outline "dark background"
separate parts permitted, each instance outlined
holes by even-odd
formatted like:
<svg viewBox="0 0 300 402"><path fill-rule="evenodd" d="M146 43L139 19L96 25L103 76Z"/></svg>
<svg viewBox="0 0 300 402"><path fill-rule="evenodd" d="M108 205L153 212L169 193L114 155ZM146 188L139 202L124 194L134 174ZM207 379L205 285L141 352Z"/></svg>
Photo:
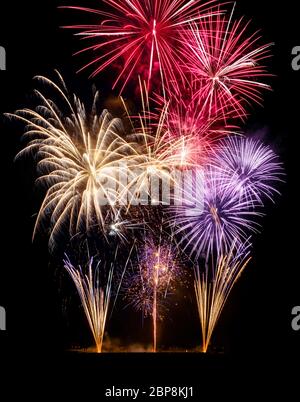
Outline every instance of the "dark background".
<svg viewBox="0 0 300 402"><path fill-rule="evenodd" d="M214 342L224 353L205 356L187 354L90 356L72 355L64 351L76 338L81 336L62 312L57 286L59 276L50 264L46 245L41 241L31 244L34 215L38 209L39 194L34 188L34 182L30 164L13 164L13 158L21 147L21 128L1 117L0 125L1 145L1 238L0 303L7 311L7 332L0 332L0 364L3 371L0 382L4 383L5 371L22 389L34 394L37 382L45 380L51 391L58 389L59 382L63 382L69 389L84 388L99 390L98 400L104 400L103 391L104 384L149 384L166 385L178 383L197 386L199 396L210 381L212 395L219 390L217 384L227 383L223 391L230 392L241 381L246 385L245 392L256 389L260 380L265 391L271 392L284 385L286 390L293 390L299 366L300 333L291 330L291 308L300 304L299 230L299 195L300 93L300 71L296 72L291 69L291 49L300 44L299 8L293 0L288 0L283 3L266 0L239 0L236 15L253 19L253 28L262 28L264 42L275 42L270 71L277 76L272 79L274 92L265 95L264 108L254 107L245 129L264 131L267 140L281 156L287 173L286 184L281 188L282 194L275 206L269 206L261 235L256 237L253 261L235 288L215 333ZM84 99L89 99L92 83L107 92L107 81L101 77L89 82L87 72L76 74L84 59L72 58L72 53L79 49L79 44L69 31L60 30L59 26L79 20L78 15L56 8L63 2L53 1L37 1L18 2L11 1L1 5L0 22L0 45L7 49L7 72L0 72L0 112L11 112L32 102L33 78L36 74L50 76L56 67L62 72L68 84ZM170 334L163 341L170 346L177 343L193 345L201 337L192 306L190 311L163 325ZM131 328L135 340L141 335L130 320L124 338L131 337ZM98 8L99 2L80 0L71 3Z"/></svg>

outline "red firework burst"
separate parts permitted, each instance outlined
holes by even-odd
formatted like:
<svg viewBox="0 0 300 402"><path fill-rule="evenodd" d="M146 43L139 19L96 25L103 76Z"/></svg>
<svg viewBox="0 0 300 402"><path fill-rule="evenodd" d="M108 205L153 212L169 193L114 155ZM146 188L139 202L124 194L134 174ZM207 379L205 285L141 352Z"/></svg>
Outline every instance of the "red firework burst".
<svg viewBox="0 0 300 402"><path fill-rule="evenodd" d="M102 19L94 25L76 25L64 27L78 30L78 35L85 39L90 39L96 42L77 53L92 51L94 55L92 61L85 65L82 69L94 66L94 70L91 76L96 76L110 66L118 67L118 74L112 88L121 85L120 93L122 93L129 80L139 76L148 83L148 89L152 86L166 88L171 86L178 89L178 82L184 81L185 77L182 67L180 51L182 44L181 34L185 29L189 28L190 24L203 18L214 15L214 8L215 0L211 0L203 4L201 0L103 0L108 6L109 12L81 7L66 7L87 12Z"/></svg>
<svg viewBox="0 0 300 402"><path fill-rule="evenodd" d="M168 107L166 117L163 123L167 135L165 137L168 146L174 142L178 143L177 152L177 158L180 162L179 168L191 168L197 166L202 166L206 164L210 157L215 144L218 140L234 133L239 128L226 122L236 117L235 111L220 109L213 113L209 113L208 109L200 103L198 101L195 90L189 89L182 95L177 96L167 93L168 99ZM155 101L158 105L158 110L163 110L166 101L163 97L157 96ZM158 114L156 120L160 119Z"/></svg>
<svg viewBox="0 0 300 402"><path fill-rule="evenodd" d="M195 92L196 99L202 104L206 106L211 116L216 112L230 110L243 120L247 116L246 106L253 102L261 104L262 100L261 92L271 87L260 80L267 76L266 67L260 64L265 59L270 56L270 44L259 46L260 36L257 32L248 37L247 31L249 23L244 23L243 19L232 21L233 11L229 19L223 15L215 15L192 24L192 29L185 31L182 35L182 39L186 44L184 54L186 68L194 77L194 86L199 89Z"/></svg>

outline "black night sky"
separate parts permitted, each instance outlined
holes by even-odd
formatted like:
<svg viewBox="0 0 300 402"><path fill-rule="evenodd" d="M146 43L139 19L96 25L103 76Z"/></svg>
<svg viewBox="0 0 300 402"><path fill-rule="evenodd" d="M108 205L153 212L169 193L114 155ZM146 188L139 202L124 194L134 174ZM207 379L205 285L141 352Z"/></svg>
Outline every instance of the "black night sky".
<svg viewBox="0 0 300 402"><path fill-rule="evenodd" d="M34 184L32 163L13 163L14 156L21 148L21 128L16 124L11 124L4 117L0 117L1 149L1 228L0 305L7 309L7 332L0 332L0 364L3 372L14 379L16 387L22 383L30 395L34 390L34 383L41 380L52 390L61 381L69 387L85 387L86 381L100 391L96 400L104 401L103 390L106 384L179 384L197 386L199 395L202 389L226 379L230 385L240 378L248 388L254 389L259 378L266 390L274 390L288 372L291 384L286 389L293 388L293 379L300 373L294 372L299 365L300 333L291 329L291 309L300 304L299 217L300 93L300 71L293 71L291 66L293 46L300 46L299 6L295 1L276 2L269 0L238 0L237 15L253 19L253 28L261 28L264 42L276 42L272 50L274 55L270 62L273 91L265 95L264 108L254 107L245 129L253 131L263 130L266 139L280 155L286 171L286 183L280 188L282 195L274 206L269 206L263 222L262 234L255 236L254 258L234 289L215 332L214 343L224 353L204 357L192 354L183 354L78 356L64 352L74 341L90 342L88 329L83 322L83 332L74 321L81 315L73 311L67 319L61 304L61 277L58 266L50 262L46 241L31 242L35 214L38 210L40 195ZM83 99L90 100L92 84L108 94L109 73L89 81L87 72L75 73L82 66L82 59L71 56L80 47L71 32L58 28L73 21L74 13L56 8L67 3L55 0L39 2L29 0L25 2L10 1L1 7L0 44L7 50L7 71L0 71L0 113L10 112L30 104L34 87L33 76L39 75L51 76L55 68L62 72L67 84ZM194 345L200 335L195 304L186 301L186 313L179 310L171 320L164 323L163 336L166 345ZM147 330L141 328L139 316L121 311L112 320L110 331L116 338L121 327L123 340L130 339L139 343ZM97 8L100 2L96 0L73 0L71 4Z"/></svg>

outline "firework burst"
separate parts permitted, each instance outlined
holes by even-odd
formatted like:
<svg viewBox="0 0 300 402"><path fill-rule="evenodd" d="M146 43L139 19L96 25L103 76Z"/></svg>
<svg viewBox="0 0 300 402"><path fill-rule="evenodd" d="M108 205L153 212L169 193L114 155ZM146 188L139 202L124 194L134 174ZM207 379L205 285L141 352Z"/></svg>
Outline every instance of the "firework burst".
<svg viewBox="0 0 300 402"><path fill-rule="evenodd" d="M121 120L114 118L106 109L98 116L98 93L96 93L91 113L87 114L84 106L78 98L70 98L61 77L61 88L49 79L42 77L37 78L47 84L59 96L59 102L55 103L53 99L49 99L40 92L36 91L40 104L35 110L26 109L18 111L12 116L26 124L26 131L24 137L28 143L24 150L19 153L17 158L27 154L33 154L37 162L39 176L38 183L48 189L38 215L34 231L34 234L46 218L50 223L50 234L49 245L51 249L55 246L59 233L67 230L72 237L80 231L88 232L93 225L104 226L107 209L114 209L117 201L117 194L116 189L121 185L118 180L120 167L117 163L126 160L131 151L131 147L121 136L123 129Z"/></svg>
<svg viewBox="0 0 300 402"><path fill-rule="evenodd" d="M187 90L185 97L174 94L169 95L170 100L165 123L169 138L169 142L180 143L182 147L178 146L178 151L174 153L174 160L178 159L177 168L186 168L190 169L201 166L203 167L210 159L213 150L217 141L221 138L231 135L237 127L226 123L227 118L231 117L229 112L223 110L213 116L209 114L206 107L199 103L195 96L196 90ZM158 103L163 105L165 102L162 97L158 97ZM226 119L224 118L226 113Z"/></svg>
<svg viewBox="0 0 300 402"><path fill-rule="evenodd" d="M249 232L258 232L259 225L254 219L263 215L256 210L252 210L250 202L246 200L242 200L238 197L234 197L231 192L225 191L225 187L220 182L219 176L213 168L207 168L203 175L196 175L194 180L185 188L184 197L185 202L180 206L175 206L170 208L171 213L170 224L177 226L175 234L181 234L182 238L181 243L185 244L185 249L190 249L191 254L197 258L201 256L207 258L213 253L221 251L228 252L231 248L233 243L237 242L241 242L249 237ZM195 194L200 194L202 199L194 203Z"/></svg>
<svg viewBox="0 0 300 402"><path fill-rule="evenodd" d="M253 102L261 104L262 100L261 92L271 87L260 80L268 75L265 66L260 63L270 56L269 50L270 44L259 46L260 37L258 33L249 36L247 32L249 24L242 20L232 21L233 11L230 18L224 15L216 15L192 24L192 29L183 32L183 39L186 43L185 50L186 67L194 77L194 84L198 89L196 96L198 101L207 106L209 114L213 115L221 110L226 111L230 110L237 116L243 119L247 116L246 106Z"/></svg>
<svg viewBox="0 0 300 402"><path fill-rule="evenodd" d="M202 332L202 348L203 352L207 351L213 332L228 298L235 284L251 259L250 254L251 245L247 242L238 246L234 242L228 253L221 253L217 259L216 266L211 269L207 266L202 272L198 264L195 268L195 291L197 300L198 310Z"/></svg>
<svg viewBox="0 0 300 402"><path fill-rule="evenodd" d="M109 7L109 11L94 10L82 7L67 7L69 8L90 13L101 19L95 25L77 25L66 27L78 31L78 35L84 39L95 40L94 44L84 49L80 52L92 51L95 56L91 62L84 66L84 68L96 66L92 76L95 76L112 65L119 67L119 73L113 87L121 83L121 93L127 84L139 75L147 82L148 90L153 82L157 82L158 87L169 87L172 83L174 87L178 89L178 82L184 81L184 74L180 61L180 53L178 49L183 44L179 34L189 27L190 23L214 14L211 8L215 5L215 0L204 3L200 0L193 0L189 1L181 0L126 0L122 1L116 0L103 0Z"/></svg>
<svg viewBox="0 0 300 402"><path fill-rule="evenodd" d="M142 311L145 317L151 316L153 323L153 350L156 351L157 347L157 321L160 316L162 319L162 311L164 307L164 302L168 295L175 290L175 282L180 274L180 267L177 247L174 246L174 239L167 242L162 241L162 237L157 241L154 237L150 236L145 239L144 245L137 257L137 264L128 269L124 277L123 286L124 299L138 311Z"/></svg>
<svg viewBox="0 0 300 402"><path fill-rule="evenodd" d="M176 185L176 170L184 168L190 169L195 166L196 162L192 156L196 153L194 147L196 139L193 133L184 135L175 135L170 131L169 116L169 102L163 102L163 107L154 113L151 111L149 95L145 85L142 84L140 79L140 87L142 106L142 112L137 116L131 116L123 99L122 100L127 116L132 128L132 132L128 139L130 143L134 144L135 153L130 160L130 171L131 175L124 190L126 196L131 195L128 205L132 205L137 199L140 204L148 205L150 199L153 206L160 204L159 185L160 182L163 190L168 189L167 194L163 194L162 204L165 196L167 204L170 200L170 194L169 190Z"/></svg>
<svg viewBox="0 0 300 402"><path fill-rule="evenodd" d="M283 172L282 164L279 161L278 157L270 147L264 144L259 140L241 137L231 137L222 141L215 152L211 162L214 166L220 178L220 185L223 186L225 192L231 193L233 197L237 197L248 202L263 206L263 202L265 198L269 199L273 201L273 194L280 194L276 188L276 184L282 180Z"/></svg>

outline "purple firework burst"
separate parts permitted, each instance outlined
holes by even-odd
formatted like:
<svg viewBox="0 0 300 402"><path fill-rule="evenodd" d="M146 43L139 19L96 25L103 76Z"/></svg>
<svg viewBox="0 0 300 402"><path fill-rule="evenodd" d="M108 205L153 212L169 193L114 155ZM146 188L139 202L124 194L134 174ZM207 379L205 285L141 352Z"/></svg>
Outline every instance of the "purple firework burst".
<svg viewBox="0 0 300 402"><path fill-rule="evenodd" d="M236 196L245 202L254 203L263 206L264 199L269 199L273 201L273 195L280 192L276 188L276 184L282 180L283 172L282 164L279 161L278 157L270 146L263 144L260 140L235 136L222 140L218 149L215 153L212 162L216 170L216 173L220 181L220 185L224 191L234 197Z"/></svg>
<svg viewBox="0 0 300 402"><path fill-rule="evenodd" d="M123 289L124 299L138 311L142 311L145 317L152 315L155 298L161 315L163 305L167 295L175 290L175 281L180 272L180 268L177 249L171 242L164 244L161 242L157 243L151 235L145 242L141 250L137 256L137 262L127 269L123 282Z"/></svg>
<svg viewBox="0 0 300 402"><path fill-rule="evenodd" d="M207 258L215 252L219 253L226 252L231 248L233 243L242 242L249 238L249 233L258 232L259 226L256 219L263 214L253 209L247 199L242 199L228 190L224 183L220 179L220 174L212 165L206 169L204 176L204 186L201 176L196 177L195 181L185 190L185 197L189 202L182 205L171 208L172 216L169 223L177 225L176 233L182 236L181 243L185 244L185 249L189 249L191 255L195 255L197 258L201 256ZM202 186L204 194L202 202L191 205L190 201L195 194L195 186ZM196 181L201 179L201 184Z"/></svg>

